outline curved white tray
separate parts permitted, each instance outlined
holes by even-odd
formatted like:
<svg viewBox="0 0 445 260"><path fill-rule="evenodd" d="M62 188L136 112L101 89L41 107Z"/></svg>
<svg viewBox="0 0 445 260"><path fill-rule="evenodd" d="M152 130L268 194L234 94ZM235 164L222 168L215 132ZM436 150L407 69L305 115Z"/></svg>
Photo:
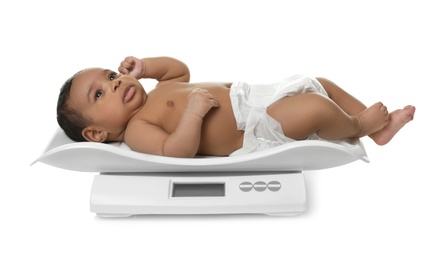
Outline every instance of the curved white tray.
<svg viewBox="0 0 445 260"><path fill-rule="evenodd" d="M293 171L314 170L335 167L355 161L359 159L369 162L362 142L358 139L350 141L333 142L314 140L300 141L284 145L264 151L239 156L227 157L208 157L187 159L158 156L140 153L132 151L124 144L109 144L85 142L73 142L59 128L44 153L32 163L41 162L53 166L69 170L91 172L197 172L264 171Z"/></svg>

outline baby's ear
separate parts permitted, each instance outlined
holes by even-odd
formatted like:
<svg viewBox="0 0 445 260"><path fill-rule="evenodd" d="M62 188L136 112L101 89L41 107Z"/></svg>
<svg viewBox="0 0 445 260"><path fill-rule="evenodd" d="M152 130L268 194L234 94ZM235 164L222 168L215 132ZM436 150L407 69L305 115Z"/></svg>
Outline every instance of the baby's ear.
<svg viewBox="0 0 445 260"><path fill-rule="evenodd" d="M95 129L97 128L91 127L87 127L83 129L82 134L84 138L88 141L93 142L104 142L107 140L108 134L106 131Z"/></svg>

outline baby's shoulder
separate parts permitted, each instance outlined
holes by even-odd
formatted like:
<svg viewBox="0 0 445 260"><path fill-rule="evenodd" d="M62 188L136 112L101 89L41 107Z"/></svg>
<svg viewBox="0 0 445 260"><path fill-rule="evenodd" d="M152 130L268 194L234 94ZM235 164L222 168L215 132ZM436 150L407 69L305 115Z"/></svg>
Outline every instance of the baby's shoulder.
<svg viewBox="0 0 445 260"><path fill-rule="evenodd" d="M155 121L152 119L153 115L153 114L149 108L148 110L147 105L144 105L140 110L135 113L135 114L129 121L126 128L127 130L132 128L137 127L140 125L149 124L155 124Z"/></svg>
<svg viewBox="0 0 445 260"><path fill-rule="evenodd" d="M124 139L127 140L131 139L136 140L137 140L142 136L147 134L147 131L152 131L150 130L155 129L159 128L159 125L154 121L148 120L145 116L141 115L137 115L141 112L139 111L128 123L125 130Z"/></svg>

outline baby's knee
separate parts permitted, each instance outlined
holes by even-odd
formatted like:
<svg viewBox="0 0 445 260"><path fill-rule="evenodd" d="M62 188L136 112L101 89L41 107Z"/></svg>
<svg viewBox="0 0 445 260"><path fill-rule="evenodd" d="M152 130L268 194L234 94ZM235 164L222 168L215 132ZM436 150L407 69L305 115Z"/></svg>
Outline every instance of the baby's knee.
<svg viewBox="0 0 445 260"><path fill-rule="evenodd" d="M319 107L322 108L329 106L332 101L333 100L331 100L325 96L316 92L310 92L303 94L304 96L306 105Z"/></svg>
<svg viewBox="0 0 445 260"><path fill-rule="evenodd" d="M316 80L323 86L330 84L332 84L332 80L331 82L329 79L322 77L315 77Z"/></svg>
<svg viewBox="0 0 445 260"><path fill-rule="evenodd" d="M306 106L308 110L312 111L312 114L322 120L324 118L332 116L332 112L334 114L337 109L337 105L330 99L325 96L318 93L308 93L306 102L305 106Z"/></svg>
<svg viewBox="0 0 445 260"><path fill-rule="evenodd" d="M320 77L316 77L316 79L322 86L328 94L329 96L330 94L335 86L337 86L332 81L326 78Z"/></svg>

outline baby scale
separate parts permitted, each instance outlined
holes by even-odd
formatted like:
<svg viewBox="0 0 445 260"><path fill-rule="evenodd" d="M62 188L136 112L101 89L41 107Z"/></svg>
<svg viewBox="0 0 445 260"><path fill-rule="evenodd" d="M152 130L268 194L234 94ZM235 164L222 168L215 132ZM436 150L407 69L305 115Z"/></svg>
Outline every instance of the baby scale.
<svg viewBox="0 0 445 260"><path fill-rule="evenodd" d="M294 142L264 151L232 157L201 157L189 159L165 157L145 154L132 151L123 143L108 144L85 142L74 142L65 135L62 130L58 129L44 153L33 163L40 162L59 168L76 171L99 172L94 178L91 191L90 204L91 211L102 217L122 217L136 215L159 214L253 214L282 215L296 215L305 211L307 207L306 192L303 171L323 169L343 165L360 159L369 162L362 142L358 139L349 141L331 142L320 140L311 140Z"/></svg>

